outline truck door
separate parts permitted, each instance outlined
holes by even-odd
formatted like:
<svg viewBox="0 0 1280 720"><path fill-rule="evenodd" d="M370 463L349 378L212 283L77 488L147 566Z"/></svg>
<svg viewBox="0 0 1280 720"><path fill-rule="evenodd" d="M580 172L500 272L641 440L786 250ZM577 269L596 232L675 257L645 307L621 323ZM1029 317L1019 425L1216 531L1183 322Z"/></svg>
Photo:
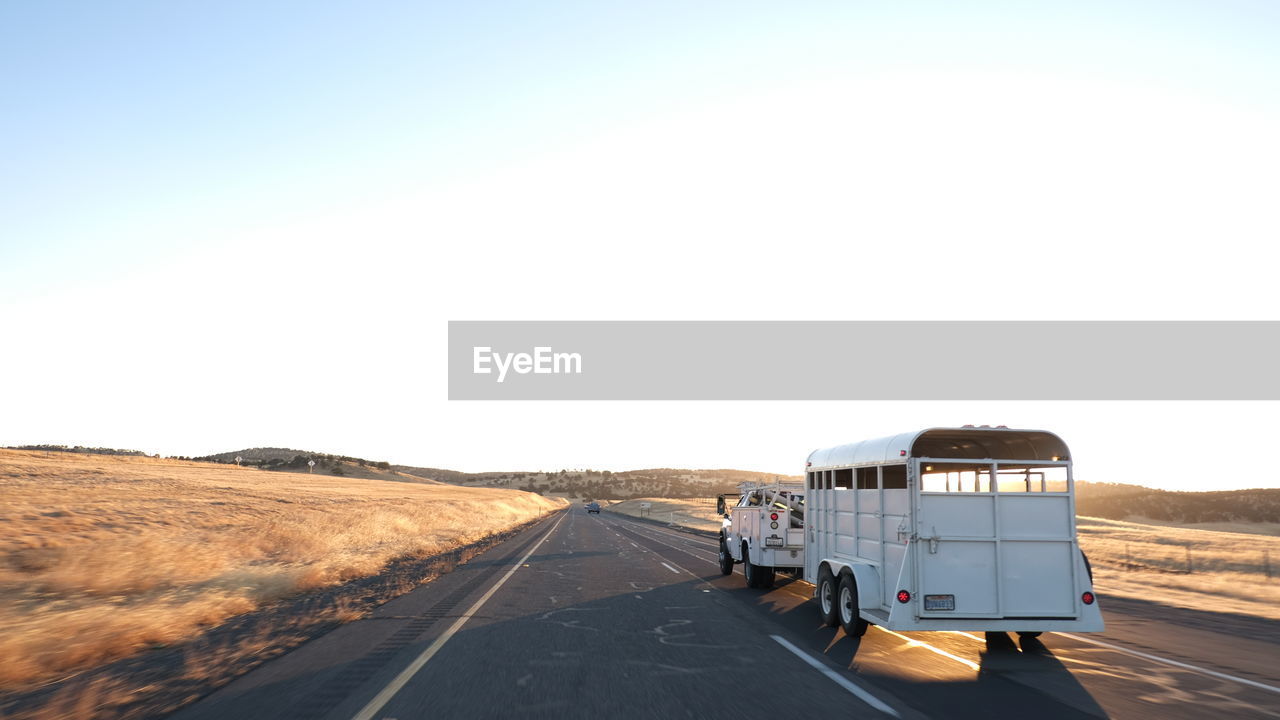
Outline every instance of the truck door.
<svg viewBox="0 0 1280 720"><path fill-rule="evenodd" d="M923 617L1076 617L1074 508L1070 492L1069 464L963 462L923 459L915 461L921 489L917 531L918 585Z"/></svg>

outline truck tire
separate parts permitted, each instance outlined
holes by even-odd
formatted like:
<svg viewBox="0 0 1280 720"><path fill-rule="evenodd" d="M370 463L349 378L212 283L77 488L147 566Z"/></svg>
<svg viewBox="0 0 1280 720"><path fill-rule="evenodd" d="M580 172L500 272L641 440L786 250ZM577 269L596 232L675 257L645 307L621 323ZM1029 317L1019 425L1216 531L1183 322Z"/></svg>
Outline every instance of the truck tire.
<svg viewBox="0 0 1280 720"><path fill-rule="evenodd" d="M856 581L851 573L846 573L841 576L838 588L837 604L839 613L839 621L846 634L851 637L862 637L866 633L869 623L860 616Z"/></svg>
<svg viewBox="0 0 1280 720"><path fill-rule="evenodd" d="M742 546L742 558L743 570L748 588L755 588L759 587L760 578L759 567L753 564L750 559L748 545L744 542Z"/></svg>
<svg viewBox="0 0 1280 720"><path fill-rule="evenodd" d="M725 539L722 536L719 543L719 567L722 575L728 575L732 574L733 570L734 561L728 549Z"/></svg>
<svg viewBox="0 0 1280 720"><path fill-rule="evenodd" d="M819 573L816 596L823 625L827 627L834 627L838 623L837 592L835 577L828 568L824 566Z"/></svg>

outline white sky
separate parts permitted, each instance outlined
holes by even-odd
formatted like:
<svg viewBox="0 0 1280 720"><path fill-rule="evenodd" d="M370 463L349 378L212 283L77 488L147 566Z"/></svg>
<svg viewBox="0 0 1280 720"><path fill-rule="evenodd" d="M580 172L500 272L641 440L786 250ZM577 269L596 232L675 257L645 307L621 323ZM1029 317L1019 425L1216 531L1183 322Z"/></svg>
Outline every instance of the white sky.
<svg viewBox="0 0 1280 720"><path fill-rule="evenodd" d="M219 53L239 49L239 63L179 62L150 76L176 52L149 33L105 39L91 27L61 27L71 47L78 31L107 46L60 57L27 36L8 72L29 100L0 113L12 168L0 223L16 230L0 243L1 444L52 443L113 446L192 455L269 444L462 470L726 466L796 474L812 448L936 425L983 423L1053 429L1073 447L1079 478L1187 489L1280 487L1280 477L1252 458L1274 446L1276 402L1211 403L451 403L446 400L446 321L465 319L1277 319L1271 248L1279 234L1280 98L1274 11L1246 3L1210 7L1136 3L1047 13L994 5L919 13L811 5L804 12L753 6L734 16L663 6L642 17L553 6L518 19L429 10L418 21L442 38L432 46L405 30L388 40L362 25L342 37L359 51L343 73L290 59L324 55L318 39L360 12L335 9L308 35L243 39L238 22L272 27L239 7L205 24L168 19ZM56 28L63 19L10 17L8 27Z"/></svg>

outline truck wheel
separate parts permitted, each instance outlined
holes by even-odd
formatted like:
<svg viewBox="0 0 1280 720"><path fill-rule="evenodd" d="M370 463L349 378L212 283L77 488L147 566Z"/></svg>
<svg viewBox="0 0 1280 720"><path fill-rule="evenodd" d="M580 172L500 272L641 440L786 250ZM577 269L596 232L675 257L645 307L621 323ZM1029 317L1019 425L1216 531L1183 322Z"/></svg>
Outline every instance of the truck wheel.
<svg viewBox="0 0 1280 720"><path fill-rule="evenodd" d="M838 606L840 623L846 634L851 637L862 637L866 633L869 623L860 617L856 584L852 574L843 574L840 580L838 588Z"/></svg>
<svg viewBox="0 0 1280 720"><path fill-rule="evenodd" d="M835 580L834 576L828 568L824 566L819 574L817 589L817 599L823 624L827 627L834 627L838 622L837 593Z"/></svg>
<svg viewBox="0 0 1280 720"><path fill-rule="evenodd" d="M759 568L751 562L749 554L749 548L747 544L743 542L742 549L742 557L743 571L746 578L746 583L749 588L755 588L759 587Z"/></svg>
<svg viewBox="0 0 1280 720"><path fill-rule="evenodd" d="M719 567L722 575L732 575L734 562L732 557L728 549L725 539L722 537L719 544Z"/></svg>

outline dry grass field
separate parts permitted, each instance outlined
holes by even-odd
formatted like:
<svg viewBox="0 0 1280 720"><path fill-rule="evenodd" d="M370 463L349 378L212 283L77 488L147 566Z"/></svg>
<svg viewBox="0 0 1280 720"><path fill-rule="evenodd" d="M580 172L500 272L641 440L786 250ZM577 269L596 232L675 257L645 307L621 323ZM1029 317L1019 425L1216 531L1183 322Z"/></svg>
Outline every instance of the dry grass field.
<svg viewBox="0 0 1280 720"><path fill-rule="evenodd" d="M296 592L373 574L396 557L434 553L474 541L532 519L563 505L563 501L511 490L275 473L224 465L135 457L0 450L0 645L0 692L28 688L150 647L186 640L206 627Z"/></svg>
<svg viewBox="0 0 1280 720"><path fill-rule="evenodd" d="M1077 520L1079 543L1092 562L1099 591L1181 607L1280 619L1280 537L1276 537L1271 524L1257 523L1216 524L1212 530L1081 517ZM712 532L720 527L713 497L693 499L642 498L611 504L607 510L639 517L641 503L650 503L649 518Z"/></svg>
<svg viewBox="0 0 1280 720"><path fill-rule="evenodd" d="M1079 517L1077 523L1080 545L1093 563L1096 582L1100 591L1182 607L1280 619L1280 538L1266 533L1270 528L1263 526L1258 533L1249 532L1251 524L1239 523L1230 526L1236 531L1230 532Z"/></svg>
<svg viewBox="0 0 1280 720"><path fill-rule="evenodd" d="M609 511L636 517L642 516L642 503L649 503L650 507L645 516L650 518L700 530L717 531L720 527L720 516L716 514L716 501L714 497L708 498L684 498L680 499L660 498L640 498L611 503L606 506Z"/></svg>

